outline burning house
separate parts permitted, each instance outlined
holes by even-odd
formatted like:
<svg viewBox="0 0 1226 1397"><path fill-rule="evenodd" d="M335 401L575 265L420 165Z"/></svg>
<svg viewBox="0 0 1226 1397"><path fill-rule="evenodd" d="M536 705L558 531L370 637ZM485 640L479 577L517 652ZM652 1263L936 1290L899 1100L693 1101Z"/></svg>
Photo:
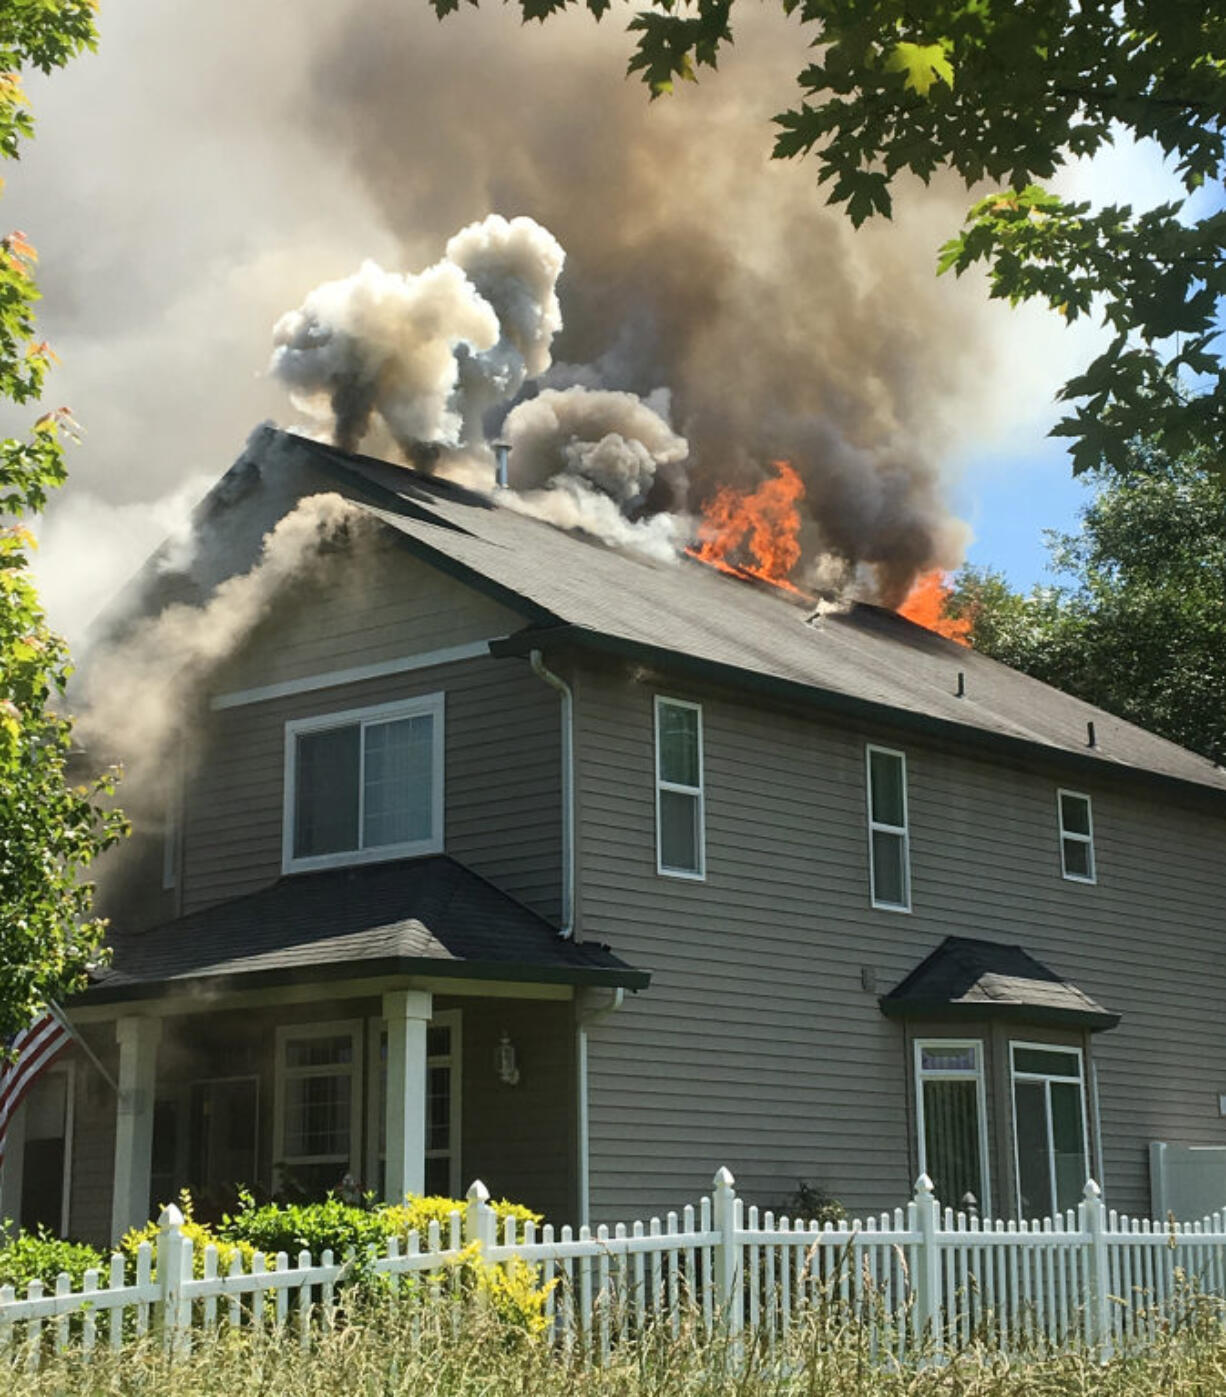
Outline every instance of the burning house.
<svg viewBox="0 0 1226 1397"><path fill-rule="evenodd" d="M665 393L641 395L550 363L562 250L537 224L492 219L456 235L441 262L414 277L365 269L315 292L277 327L274 367L327 441L263 426L196 511L189 536L167 545L109 611L79 699L89 749L124 756L136 835L104 872L114 957L68 1012L120 1091L74 1054L11 1125L0 1190L6 1213L88 1237L116 1236L186 1185L204 1207L226 1205L238 1184L271 1193L459 1191L474 1177L561 1220L643 1215L689 1199L724 1162L748 1198L777 1203L803 1179L860 1211L896 1205L924 1169L945 1201L1025 1218L1068 1206L1093 1174L1119 1209L1148 1207L1150 1143L1223 1144L1219 1112L1226 775L1209 762L972 652L893 609L924 608L960 537L924 471L780 428L781 451L720 473Z"/></svg>

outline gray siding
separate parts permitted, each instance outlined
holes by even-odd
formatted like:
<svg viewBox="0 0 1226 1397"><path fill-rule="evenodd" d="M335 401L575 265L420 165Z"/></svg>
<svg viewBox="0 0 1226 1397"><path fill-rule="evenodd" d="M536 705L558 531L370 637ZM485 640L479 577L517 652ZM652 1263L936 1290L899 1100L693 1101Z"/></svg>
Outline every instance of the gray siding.
<svg viewBox="0 0 1226 1397"><path fill-rule="evenodd" d="M462 1007L463 1074L461 1164L463 1190L479 1177L495 1198L505 1197L533 1208L555 1223L573 1222L575 1216L574 1179L574 1109L575 1097L573 1013L571 1003L472 998L461 1001L435 1000L439 1009L454 1004ZM497 1045L504 1028L516 1049L521 1080L514 1086L501 1083L493 1070Z"/></svg>
<svg viewBox="0 0 1226 1397"><path fill-rule="evenodd" d="M560 717L558 696L532 675L525 661L481 657L225 708L211 714L186 808L182 885L183 912L264 887L281 875L286 721L441 691L445 693L445 851L547 916L558 916L560 865ZM384 555L382 579L388 600L367 625L361 607L365 590L337 591L316 615L310 598L287 614L284 627L269 621L225 677L225 693L428 652L503 633L519 622L512 614L398 552Z"/></svg>
<svg viewBox="0 0 1226 1397"><path fill-rule="evenodd" d="M593 1213L635 1215L675 1205L707 1187L714 1167L726 1162L754 1199L777 1201L801 1179L823 1185L856 1211L896 1205L908 1195L915 1163L910 1075L903 1028L881 1016L876 1002L949 933L1016 942L1124 1017L1121 1028L1093 1039L1100 1079L1106 1184L1112 1205L1130 1210L1148 1207L1147 1142L1154 1138L1226 1144L1216 1105L1226 1041L1220 1007L1226 987L1222 939L1226 819L1114 787L1102 789L878 730L865 730L607 667L576 674L580 791L580 931L654 973L652 987L592 1034L591 1116ZM704 701L708 878L701 884L655 874L652 696L657 692ZM907 751L914 909L909 915L869 907L863 749L866 737ZM1064 783L1093 797L1099 883L1089 887L1060 877L1055 791Z"/></svg>

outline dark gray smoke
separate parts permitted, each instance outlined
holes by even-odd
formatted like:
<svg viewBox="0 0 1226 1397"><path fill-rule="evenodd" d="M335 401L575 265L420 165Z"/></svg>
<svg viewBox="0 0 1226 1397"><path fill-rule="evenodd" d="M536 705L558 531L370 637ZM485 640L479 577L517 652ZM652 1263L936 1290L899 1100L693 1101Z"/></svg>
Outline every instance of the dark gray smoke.
<svg viewBox="0 0 1226 1397"><path fill-rule="evenodd" d="M958 563L967 533L943 502L939 465L949 437L948 403L967 371L976 343L933 277L930 256L912 256L927 231L952 218L961 193L928 192L905 234L886 227L853 233L842 214L824 209L803 168L768 162L768 113L785 98L777 82L801 50L796 30L764 21L747 26L728 69L696 90L654 104L616 73L617 62L589 25L567 24L499 46L500 28L468 14L444 23L452 61L438 72L423 72L396 0L375 0L371 25L322 56L320 130L345 129L345 153L390 222L447 234L439 219L491 205L535 218L556 236L569 258L559 289L564 321L544 383L648 395L662 385L672 392L672 421L690 445L687 470L659 469L644 494L635 492L631 518L694 511L724 481L752 488L779 456L793 461L807 485L804 572L820 581L851 579L895 604L921 568ZM412 134L429 128L428 150Z"/></svg>
<svg viewBox="0 0 1226 1397"><path fill-rule="evenodd" d="M28 231L40 250L41 328L62 357L51 400L70 404L88 431L58 517L51 518L38 563L59 623L75 631L94 604L171 525L175 514L230 462L253 422L285 411L284 389L264 374L270 325L314 286L349 277L367 256L396 271L435 265L454 231L497 211L528 216L554 234L569 256L557 289L567 323L553 340L543 386L672 391L671 426L690 443L688 480L661 466L645 508L696 507L722 479L752 486L777 454L793 457L814 500L806 556L837 549L845 569L882 556L884 538L906 538L905 562L954 559L935 473L953 449L1027 418L1065 372L1039 373L1062 340L1014 356L1007 384L994 355L1005 312L985 306L980 284L933 278L934 250L962 215L960 189L902 190L896 222L854 232L814 186L810 167L770 162L770 115L791 101L791 77L804 61L804 32L777 7L746 9L720 71L655 103L623 72L631 44L612 17L599 26L576 12L524 27L517 6L467 7L440 24L422 0L249 0L239 20L232 8L127 0L101 9L101 50L30 88L40 130L4 193L11 223ZM480 379L501 395L519 372L499 365L496 339L476 376L467 369L468 348L446 351L474 404ZM433 418L401 428L472 440L476 417L435 402ZM367 449L395 451L374 405ZM476 262L456 263L491 308ZM1014 319L1005 327L1011 349L1035 331ZM509 346L528 361L531 332ZM372 399L371 373L353 411ZM299 392L329 398L314 379Z"/></svg>

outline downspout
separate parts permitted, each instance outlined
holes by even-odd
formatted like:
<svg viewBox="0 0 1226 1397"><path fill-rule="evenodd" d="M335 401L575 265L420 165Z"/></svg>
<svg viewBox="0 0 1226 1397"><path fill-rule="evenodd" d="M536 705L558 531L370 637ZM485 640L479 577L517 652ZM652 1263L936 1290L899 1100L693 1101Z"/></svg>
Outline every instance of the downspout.
<svg viewBox="0 0 1226 1397"><path fill-rule="evenodd" d="M561 696L562 818L562 924L558 932L562 938L573 939L575 929L575 809L574 786L573 696L570 686L559 676L545 667L540 649L532 649L528 658L534 674L559 692Z"/></svg>
<svg viewBox="0 0 1226 1397"><path fill-rule="evenodd" d="M590 1160L588 1103L588 1029L610 1016L620 1008L624 999L625 990L617 987L608 1003L585 1014L581 1012L576 1015L577 1121L578 1187L578 1222L581 1227L590 1223Z"/></svg>

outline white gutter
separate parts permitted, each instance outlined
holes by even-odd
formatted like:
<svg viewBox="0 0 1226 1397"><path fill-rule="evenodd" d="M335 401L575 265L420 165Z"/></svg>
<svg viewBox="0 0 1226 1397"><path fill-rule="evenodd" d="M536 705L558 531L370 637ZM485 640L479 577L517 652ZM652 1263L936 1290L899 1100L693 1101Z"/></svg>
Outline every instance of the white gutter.
<svg viewBox="0 0 1226 1397"><path fill-rule="evenodd" d="M625 990L617 987L608 1003L586 1014L578 1013L576 1019L577 1117L578 1191L578 1222L581 1227L590 1223L590 1168L588 1074L588 1029L611 1015L622 1006Z"/></svg>
<svg viewBox="0 0 1226 1397"><path fill-rule="evenodd" d="M558 935L572 940L575 930L575 809L574 786L573 696L570 686L559 676L545 667L540 649L533 649L528 656L533 673L561 694L562 802L562 924Z"/></svg>

